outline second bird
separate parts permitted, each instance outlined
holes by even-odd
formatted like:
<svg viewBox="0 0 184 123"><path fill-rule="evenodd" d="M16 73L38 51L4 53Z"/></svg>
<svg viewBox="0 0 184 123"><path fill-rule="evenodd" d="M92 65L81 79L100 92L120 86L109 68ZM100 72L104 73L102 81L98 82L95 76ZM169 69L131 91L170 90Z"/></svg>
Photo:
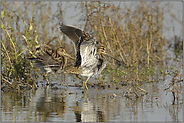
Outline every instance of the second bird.
<svg viewBox="0 0 184 123"><path fill-rule="evenodd" d="M44 78L47 82L48 81L47 74L50 73L58 73L59 71L64 69L66 65L67 61L67 57L71 58L72 59L73 59L70 55L66 53L64 48L62 47L60 47L55 50L48 46L49 45L46 45L42 46L36 49L40 51L37 53L35 58L27 58L34 61L35 65L35 67L41 68L39 69L46 74L44 74Z"/></svg>

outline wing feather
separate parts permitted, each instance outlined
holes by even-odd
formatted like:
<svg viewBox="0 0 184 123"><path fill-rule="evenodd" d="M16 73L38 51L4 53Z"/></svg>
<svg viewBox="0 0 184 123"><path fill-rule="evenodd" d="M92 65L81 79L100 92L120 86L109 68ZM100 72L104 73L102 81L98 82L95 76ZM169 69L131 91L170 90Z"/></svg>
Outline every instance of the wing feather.
<svg viewBox="0 0 184 123"><path fill-rule="evenodd" d="M88 63L91 62L91 64L93 60L96 59L97 50L97 46L98 44L96 39L95 38L91 38L91 39L84 41L86 42L81 43L80 49L81 59L82 57L81 66L82 66L88 62Z"/></svg>
<svg viewBox="0 0 184 123"><path fill-rule="evenodd" d="M81 66L86 62L90 60L90 59L95 56L91 56L94 55L95 55L97 51L97 47L96 46L97 42L95 38L88 33L85 32L77 28L72 26L62 25L61 24L60 29L61 31L74 42L75 46L76 58L75 65L73 66L77 67Z"/></svg>

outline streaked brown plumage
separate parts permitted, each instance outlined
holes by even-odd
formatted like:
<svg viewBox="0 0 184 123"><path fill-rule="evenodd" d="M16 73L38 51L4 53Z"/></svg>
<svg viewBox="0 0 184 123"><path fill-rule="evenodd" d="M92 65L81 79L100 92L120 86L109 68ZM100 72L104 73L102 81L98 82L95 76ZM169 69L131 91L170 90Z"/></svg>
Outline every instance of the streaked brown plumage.
<svg viewBox="0 0 184 123"><path fill-rule="evenodd" d="M42 47L40 47L36 49L40 51L37 53L35 58L27 58L33 60L35 64L35 68L36 67L40 68L41 71L47 74L50 73L58 73L59 71L64 69L67 63L67 57L71 58L72 59L73 59L70 55L66 53L64 48L62 47L60 47L55 50L48 46L49 45L45 45Z"/></svg>
<svg viewBox="0 0 184 123"><path fill-rule="evenodd" d="M78 74L82 76L86 76L87 78L85 82L83 82L83 85L88 89L87 85L86 84L90 77L97 74L100 74L102 70L106 67L106 59L104 55L108 55L112 57L111 55L107 54L105 50L106 50L104 46L100 46L99 47L98 42L95 37L94 37L88 33L85 32L73 26L61 25L60 28L61 31L72 40L75 46L76 57L75 66L65 72L70 73ZM113 58L115 59L114 56ZM116 60L118 61L117 58Z"/></svg>

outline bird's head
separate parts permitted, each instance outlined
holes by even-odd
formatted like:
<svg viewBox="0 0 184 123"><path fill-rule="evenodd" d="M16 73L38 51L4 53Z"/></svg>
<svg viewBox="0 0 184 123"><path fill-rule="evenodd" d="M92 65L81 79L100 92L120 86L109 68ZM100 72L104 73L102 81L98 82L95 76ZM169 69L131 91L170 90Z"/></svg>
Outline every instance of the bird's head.
<svg viewBox="0 0 184 123"><path fill-rule="evenodd" d="M109 53L106 52L106 48L104 46L99 46L97 51L99 55L100 55L102 58L105 58L105 56L104 55L110 56L112 58L119 62L118 63L123 64L121 62L111 55ZM103 55L103 54L105 54Z"/></svg>
<svg viewBox="0 0 184 123"><path fill-rule="evenodd" d="M103 46L99 46L97 51L99 54L104 53L102 54L106 54L106 48Z"/></svg>
<svg viewBox="0 0 184 123"><path fill-rule="evenodd" d="M60 47L56 49L56 53L60 55L61 56L66 56L74 60L76 60L68 54L66 52L64 48L62 47Z"/></svg>

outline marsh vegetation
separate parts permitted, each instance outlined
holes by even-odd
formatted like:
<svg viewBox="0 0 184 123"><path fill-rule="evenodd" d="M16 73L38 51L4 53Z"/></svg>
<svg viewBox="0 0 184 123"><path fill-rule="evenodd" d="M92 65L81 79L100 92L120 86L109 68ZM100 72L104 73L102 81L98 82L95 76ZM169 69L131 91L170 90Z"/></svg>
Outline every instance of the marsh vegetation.
<svg viewBox="0 0 184 123"><path fill-rule="evenodd" d="M133 88L135 87L143 88L149 92L150 92L148 86L164 81L168 76L170 80L165 87L164 91L173 95L173 104L180 99L182 95L183 79L182 73L183 61L183 42L182 35L176 36L168 40L163 34L168 28L166 24L164 23L165 15L171 17L171 24L175 20L182 25L182 21L171 12L172 3L146 2L135 2L131 3L121 2L104 2L100 1L96 2L90 1L76 2L75 7L70 2L68 6L80 11L79 13L68 19L73 19L77 16L79 19L74 25L90 33L96 37L100 44L106 46L107 52L124 63L120 65L115 61L107 57L108 65L102 72L100 76L95 77L89 81L89 88L97 88L104 89L109 88L120 89L124 86L128 87L124 94L125 97L132 92L139 91ZM67 53L74 57L75 57L75 53L73 45L60 31L58 27L62 23L67 24L64 14L66 13L65 9L63 6L64 2L21 2L11 2L1 1L2 6L1 17L1 90L4 92L11 91L15 92L28 91L33 90L35 81L39 85L40 81L38 79L42 74L27 58L36 56L36 47L42 44L46 44L55 49L59 46L64 47ZM62 73L57 75L50 75L51 82L57 80L62 81L64 86L70 87L70 81L77 81L74 87L80 86L79 81L81 80L70 74L66 75ZM66 69L70 68L73 63L69 58Z"/></svg>

